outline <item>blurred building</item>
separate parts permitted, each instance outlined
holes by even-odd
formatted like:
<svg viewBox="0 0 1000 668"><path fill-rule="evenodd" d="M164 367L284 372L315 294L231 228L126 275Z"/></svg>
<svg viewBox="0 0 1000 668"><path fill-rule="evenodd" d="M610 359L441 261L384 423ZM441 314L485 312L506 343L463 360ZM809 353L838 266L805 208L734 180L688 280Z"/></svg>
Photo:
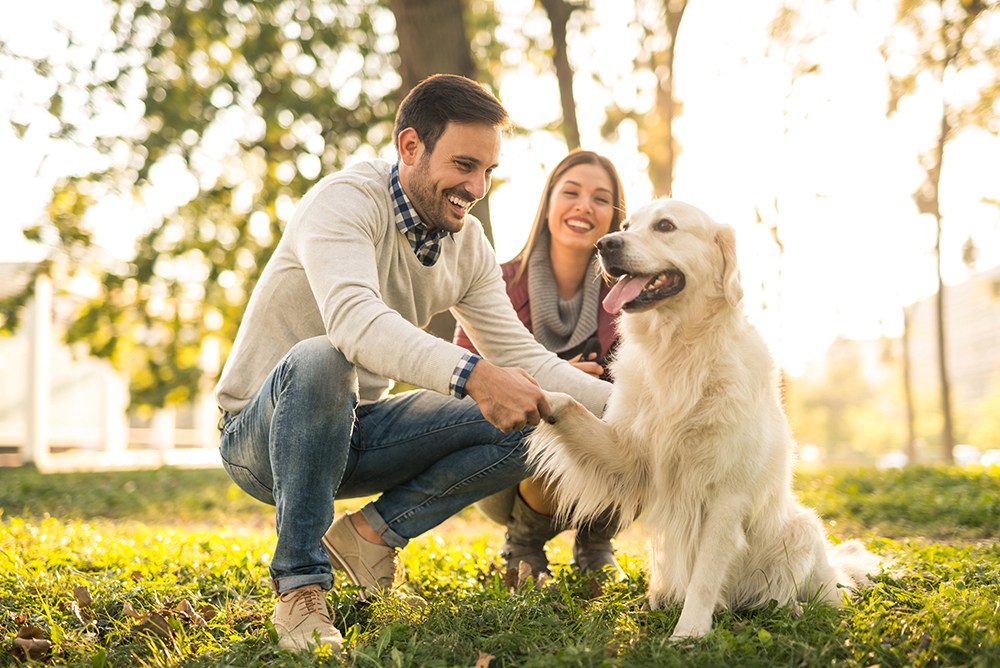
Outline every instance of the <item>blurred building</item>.
<svg viewBox="0 0 1000 668"><path fill-rule="evenodd" d="M89 357L84 347L74 351L64 343L62 334L81 303L81 298L68 293L53 294L42 317L44 335L36 336L38 299L29 304L20 327L13 336L0 336L0 400L0 465L20 465L29 461L47 470L124 468L158 466L166 464L218 464L217 408L209 395L192 404L169 406L146 417L129 411L128 379L107 361ZM0 263L0 299L23 291L32 266L21 263Z"/></svg>
<svg viewBox="0 0 1000 668"><path fill-rule="evenodd" d="M972 404L1000 386L1000 266L973 275L966 281L945 288L945 326L947 362L953 402L956 407ZM838 337L828 348L824 358L809 364L805 376L811 382L822 382L831 367L846 360L856 363L861 375L872 390L882 390L888 383L901 382L902 340L887 338L860 340ZM905 307L909 324L909 340L912 388L915 394L936 395L939 391L939 378L937 344L936 296L931 296Z"/></svg>
<svg viewBox="0 0 1000 668"><path fill-rule="evenodd" d="M1000 266L971 275L967 281L945 288L945 326L947 365L953 400L956 406L963 406L979 400L1000 384ZM937 390L938 386L936 305L935 297L931 296L907 307L910 337L911 378L915 391Z"/></svg>

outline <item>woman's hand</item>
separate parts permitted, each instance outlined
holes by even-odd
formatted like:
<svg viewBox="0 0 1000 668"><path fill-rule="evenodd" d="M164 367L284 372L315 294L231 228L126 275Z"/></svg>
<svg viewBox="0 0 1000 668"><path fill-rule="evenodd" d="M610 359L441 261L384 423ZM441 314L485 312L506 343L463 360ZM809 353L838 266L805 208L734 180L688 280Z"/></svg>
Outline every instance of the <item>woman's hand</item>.
<svg viewBox="0 0 1000 668"><path fill-rule="evenodd" d="M595 362L591 361L582 361L582 354L568 360L570 364L584 372L596 378L600 378L603 373L603 367ZM591 354L590 358L596 358L596 354Z"/></svg>

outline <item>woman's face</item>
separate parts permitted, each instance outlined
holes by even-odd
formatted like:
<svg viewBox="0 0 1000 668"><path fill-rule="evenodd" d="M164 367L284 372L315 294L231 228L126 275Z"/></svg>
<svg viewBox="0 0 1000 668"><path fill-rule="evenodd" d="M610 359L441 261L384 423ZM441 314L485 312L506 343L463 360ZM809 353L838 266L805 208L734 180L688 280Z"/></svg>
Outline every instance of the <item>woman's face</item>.
<svg viewBox="0 0 1000 668"><path fill-rule="evenodd" d="M609 232L614 213L614 197L611 177L601 166L593 164L579 164L569 169L557 180L551 193L547 216L553 248L577 249L582 252L591 253L597 240Z"/></svg>

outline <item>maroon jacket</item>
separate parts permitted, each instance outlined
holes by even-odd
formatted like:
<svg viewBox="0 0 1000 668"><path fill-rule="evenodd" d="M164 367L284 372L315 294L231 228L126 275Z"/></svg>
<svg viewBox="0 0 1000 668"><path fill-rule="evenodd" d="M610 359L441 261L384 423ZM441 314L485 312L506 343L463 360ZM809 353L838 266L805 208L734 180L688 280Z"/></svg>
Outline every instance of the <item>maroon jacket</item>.
<svg viewBox="0 0 1000 668"><path fill-rule="evenodd" d="M532 331L530 304L528 292L528 272L524 273L516 284L511 283L520 266L520 260L515 259L501 265L503 276L511 302L519 318L528 330ZM613 316L599 306L598 311L598 323L596 337L601 343L602 355L607 356L617 347L617 335ZM454 343L474 353L479 354L460 324L455 326ZM602 303L611 288L602 282L599 298ZM560 353L560 357L568 359L576 356L580 351L575 350ZM607 362L605 363L602 378L609 381Z"/></svg>

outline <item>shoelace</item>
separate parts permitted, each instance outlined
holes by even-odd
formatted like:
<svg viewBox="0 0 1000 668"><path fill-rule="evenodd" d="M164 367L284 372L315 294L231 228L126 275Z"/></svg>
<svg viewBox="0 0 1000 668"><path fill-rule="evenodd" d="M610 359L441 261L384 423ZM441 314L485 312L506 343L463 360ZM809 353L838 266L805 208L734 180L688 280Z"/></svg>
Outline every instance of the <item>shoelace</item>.
<svg viewBox="0 0 1000 668"><path fill-rule="evenodd" d="M299 607L302 614L306 616L315 613L324 619L328 619L329 616L325 609L325 603L323 595L320 590L312 589L301 589L290 593L294 595L288 598L295 598L295 605Z"/></svg>

